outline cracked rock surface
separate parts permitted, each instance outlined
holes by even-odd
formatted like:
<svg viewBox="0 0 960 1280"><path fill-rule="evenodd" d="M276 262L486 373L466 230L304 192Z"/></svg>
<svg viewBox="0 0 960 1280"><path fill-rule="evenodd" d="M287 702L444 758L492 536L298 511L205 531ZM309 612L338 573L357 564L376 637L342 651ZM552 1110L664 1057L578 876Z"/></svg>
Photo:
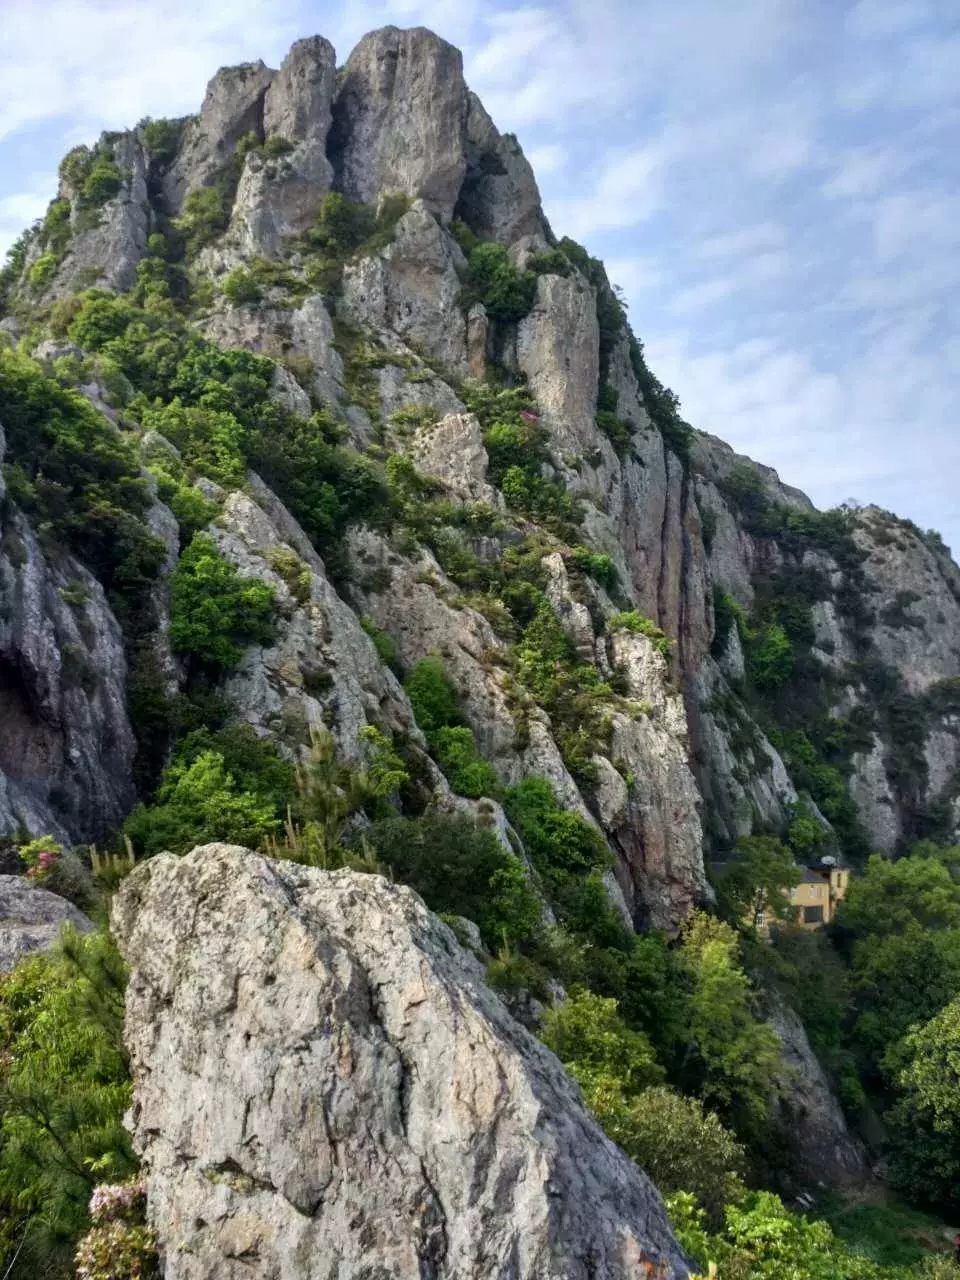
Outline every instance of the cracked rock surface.
<svg viewBox="0 0 960 1280"><path fill-rule="evenodd" d="M661 1264L664 1280L690 1275L654 1185L600 1132L556 1058L514 1021L484 982L481 967L411 890L349 871L325 872L267 860L235 846L207 845L180 859L164 854L139 867L126 881L114 904L112 926L131 970L125 1032L134 1080L132 1131L145 1171L152 1222L159 1235L167 1280L328 1280L366 1277L571 1280L640 1277L643 1263Z"/></svg>

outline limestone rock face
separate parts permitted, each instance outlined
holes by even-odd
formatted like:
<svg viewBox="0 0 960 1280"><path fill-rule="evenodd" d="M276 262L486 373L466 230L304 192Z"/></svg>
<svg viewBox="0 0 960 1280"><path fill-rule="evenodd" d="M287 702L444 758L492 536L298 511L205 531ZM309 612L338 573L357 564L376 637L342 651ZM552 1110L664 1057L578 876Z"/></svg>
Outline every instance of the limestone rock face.
<svg viewBox="0 0 960 1280"><path fill-rule="evenodd" d="M264 483L251 472L248 483L251 496L237 492L228 494L220 517L210 531L221 553L243 573L268 582L281 606L275 641L270 648L248 648L239 667L226 680L223 691L243 719L295 752L309 744L309 726L329 726L343 759L356 762L361 759L359 732L370 722L420 740L409 704L394 674L382 663L356 616L331 587L320 558L297 523Z"/></svg>
<svg viewBox="0 0 960 1280"><path fill-rule="evenodd" d="M33 837L49 833L66 842L100 839L123 820L134 801L131 771L135 746L124 703L126 666L120 630L99 583L82 565L68 557L53 561L43 552L29 523L12 502L7 502L0 528L0 834L13 835L22 825ZM0 459L4 450L0 431Z"/></svg>
<svg viewBox="0 0 960 1280"><path fill-rule="evenodd" d="M344 68L333 110L334 123L329 146L336 173L336 187L353 201L374 205L384 193L397 192L420 198L446 222L452 217L466 169L466 92L460 51L422 27L409 30L387 27L366 35L352 52Z"/></svg>
<svg viewBox="0 0 960 1280"><path fill-rule="evenodd" d="M471 92L467 96L466 145L467 168L456 212L481 239L496 241L509 246L526 236L542 235L545 226L534 172L513 135L501 136L477 96Z"/></svg>
<svg viewBox="0 0 960 1280"><path fill-rule="evenodd" d="M207 184L226 163L242 138L252 132L262 139L264 126L264 102L267 89L277 74L260 61L219 70L209 83L201 110L186 126L176 158L164 178L163 193L170 213L178 213L188 191Z"/></svg>
<svg viewBox="0 0 960 1280"><path fill-rule="evenodd" d="M780 1040L782 1049L778 1072L781 1087L775 1109L774 1120L790 1146L802 1176L816 1182L836 1186L855 1184L866 1180L869 1174L867 1154L862 1143L849 1129L842 1111L822 1067L813 1052L800 1019L789 1007L777 1000L768 1016L768 1022Z"/></svg>
<svg viewBox="0 0 960 1280"><path fill-rule="evenodd" d="M579 276L544 275L538 278L536 299L531 313L518 324L517 357L520 370L526 375L531 391L537 400L544 425L550 432L559 451L578 457L596 448L598 437L595 421L599 365L599 331L593 291Z"/></svg>
<svg viewBox="0 0 960 1280"><path fill-rule="evenodd" d="M448 414L433 426L418 429L409 446L409 451L418 468L425 476L438 479L451 494L463 501L483 501L494 507L502 505L502 500L486 478L488 459L479 422L474 414Z"/></svg>
<svg viewBox="0 0 960 1280"><path fill-rule="evenodd" d="M402 1278L585 1280L591 1276L633 1280L649 1261L668 1280L690 1275L657 1193L644 1174L604 1137L557 1060L514 1021L484 982L478 964L410 890L352 872L325 873L263 859L236 847L210 844L179 860L163 854L134 871L115 900L112 927L132 971L127 998L126 1036L134 1079L133 1136L145 1173L150 1217L159 1237L167 1280L238 1280L252 1271L275 1280L381 1275Z"/></svg>
<svg viewBox="0 0 960 1280"><path fill-rule="evenodd" d="M393 242L378 253L349 263L344 271L343 292L340 308L343 318L354 325L385 329L416 345L451 372L462 376L467 372L466 321L460 306L460 272L466 264L457 243L439 226L424 201L419 200L398 222Z"/></svg>
<svg viewBox="0 0 960 1280"><path fill-rule="evenodd" d="M122 292L131 288L135 281L137 266L143 256L151 226L150 206L148 202L146 158L142 144L133 132L109 136L114 159L122 174L122 184L118 193L95 214L96 220L92 226L79 226L76 206L73 215L74 234L67 253L44 297L48 303L80 289L95 286Z"/></svg>
<svg viewBox="0 0 960 1280"><path fill-rule="evenodd" d="M313 223L322 199L330 189L333 171L325 149L332 119L332 102L336 84L336 56L332 44L318 36L295 42L265 94L263 112L263 131L269 147L270 140L287 142L293 149L274 159L249 154L238 189L228 239L237 242L244 255L278 256L289 238L306 230Z"/></svg>
<svg viewBox="0 0 960 1280"><path fill-rule="evenodd" d="M9 973L23 959L32 953L50 948L56 941L64 925L68 923L84 933L93 931L94 925L78 908L64 898L33 885L26 879L11 875L0 875L0 974Z"/></svg>

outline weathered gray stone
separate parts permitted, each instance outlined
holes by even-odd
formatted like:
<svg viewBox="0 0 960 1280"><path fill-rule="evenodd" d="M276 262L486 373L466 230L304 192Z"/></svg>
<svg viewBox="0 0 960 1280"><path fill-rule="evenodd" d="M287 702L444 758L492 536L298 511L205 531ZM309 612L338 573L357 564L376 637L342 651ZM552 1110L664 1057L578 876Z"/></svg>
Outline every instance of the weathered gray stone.
<svg viewBox="0 0 960 1280"><path fill-rule="evenodd" d="M440 481L448 492L463 502L478 501L497 507L503 506L503 500L486 478L488 459L479 422L474 414L451 414L443 417L431 427L419 428L407 444L407 450L422 473Z"/></svg>
<svg viewBox="0 0 960 1280"><path fill-rule="evenodd" d="M235 847L212 844L179 859L161 854L128 877L114 903L112 927L132 971L127 996L126 1034L134 1080L133 1137L142 1160L151 1222L158 1232L168 1280L233 1280L251 1271L278 1280L371 1276L542 1280L633 1279L649 1261L668 1280L690 1274L657 1193L641 1171L604 1137L555 1057L515 1022L482 980L482 969L411 891L376 877L272 863Z"/></svg>
<svg viewBox="0 0 960 1280"><path fill-rule="evenodd" d="M189 121L184 129L177 156L164 178L163 191L170 213L179 213L187 192L209 183L228 161L242 138L251 132L263 139L264 102L267 89L277 74L259 61L228 68L221 68L209 82L200 114Z"/></svg>
<svg viewBox="0 0 960 1280"><path fill-rule="evenodd" d="M780 1041L782 1049L777 1071L778 1088L775 1094L773 1120L792 1152L798 1169L802 1176L819 1184L842 1186L866 1182L869 1175L867 1155L862 1142L849 1129L841 1108L823 1068L813 1052L802 1024L795 1012L778 999L774 999L766 1019Z"/></svg>
<svg viewBox="0 0 960 1280"><path fill-rule="evenodd" d="M292 150L279 157L248 154L237 192L227 239L245 256L256 255L272 258L282 254L290 238L306 230L314 221L323 198L330 189L333 173L326 151L336 79L336 57L332 44L318 35L295 43L264 94L263 129L267 142L283 140L292 145Z"/></svg>
<svg viewBox="0 0 960 1280"><path fill-rule="evenodd" d="M464 266L463 255L455 241L442 229L422 201L418 201L398 222L393 242L378 253L346 264L340 310L344 319L358 327L372 326L390 331L414 345L459 377L467 373L466 322L460 306L460 273Z"/></svg>
<svg viewBox="0 0 960 1280"><path fill-rule="evenodd" d="M544 425L549 430L559 454L568 453L574 458L582 457L599 445L595 420L599 365L599 331L593 290L578 275L538 277L536 298L532 312L519 323L517 338L517 356L519 364L537 401Z"/></svg>
<svg viewBox="0 0 960 1280"><path fill-rule="evenodd" d="M0 533L0 834L12 834L22 825L34 837L49 833L66 842L101 839L123 819L133 803L132 768L135 745L125 706L126 663L120 631L101 586L85 568L68 556L52 560L41 548L30 525L13 503L7 502ZM3 436L0 430L0 459L3 454Z"/></svg>
<svg viewBox="0 0 960 1280"><path fill-rule="evenodd" d="M26 879L11 875L0 875L0 974L11 972L22 959L35 952L48 949L55 944L65 924L69 924L84 933L91 932L94 926L82 912L67 900L42 888L33 885Z"/></svg>
<svg viewBox="0 0 960 1280"><path fill-rule="evenodd" d="M131 288L135 281L137 267L144 254L151 223L147 186L147 167L144 149L135 132L104 136L101 145L108 141L123 179L119 192L96 213L96 221L93 226L78 223L79 210L75 203L71 219L74 231L67 252L43 298L48 303L81 289L96 286L122 292ZM90 212L84 211L84 218L89 220Z"/></svg>
<svg viewBox="0 0 960 1280"><path fill-rule="evenodd" d="M333 109L334 123L329 146L336 173L336 186L351 200L374 205L383 194L398 192L420 198L447 222L452 217L466 168L466 92L460 51L422 27L409 30L387 27L364 36L348 58Z"/></svg>
<svg viewBox="0 0 960 1280"><path fill-rule="evenodd" d="M535 175L515 137L511 135L501 136L476 95L467 93L466 145L467 166L456 212L482 240L493 240L509 246L522 237L542 234L545 227Z"/></svg>

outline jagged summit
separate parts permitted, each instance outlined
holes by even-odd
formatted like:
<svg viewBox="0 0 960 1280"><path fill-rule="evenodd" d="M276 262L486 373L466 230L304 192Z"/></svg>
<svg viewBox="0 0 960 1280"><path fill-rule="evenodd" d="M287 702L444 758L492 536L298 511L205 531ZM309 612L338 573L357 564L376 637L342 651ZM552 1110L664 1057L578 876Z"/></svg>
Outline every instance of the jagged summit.
<svg viewBox="0 0 960 1280"><path fill-rule="evenodd" d="M178 216L192 192L229 182L236 194L226 239L238 256L280 256L285 243L311 226L323 197L332 189L359 203L374 205L385 195L399 193L419 200L446 225L457 215L482 239L510 245L522 236L542 236L546 228L535 177L515 139L502 136L464 80L461 52L428 30L387 27L364 36L338 72L334 47L320 35L296 41L277 71L259 62L223 68L211 79L199 113L160 136L149 128L103 136L99 149L109 149L120 174L110 214L93 234L77 236L43 293L53 299L90 283L121 290L129 288L158 218ZM76 205L81 193L69 174L62 175L58 197ZM245 158L236 159L241 144L248 149Z"/></svg>

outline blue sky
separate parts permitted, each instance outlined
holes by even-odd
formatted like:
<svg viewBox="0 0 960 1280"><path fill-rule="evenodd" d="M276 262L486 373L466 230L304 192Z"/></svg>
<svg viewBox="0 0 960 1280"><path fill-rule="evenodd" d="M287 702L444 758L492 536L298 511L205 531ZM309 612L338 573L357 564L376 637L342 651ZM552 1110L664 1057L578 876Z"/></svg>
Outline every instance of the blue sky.
<svg viewBox="0 0 960 1280"><path fill-rule="evenodd" d="M552 226L584 242L626 291L631 319L655 372L679 394L687 419L774 467L825 507L847 499L879 503L941 533L960 552L960 5L954 0L558 0L523 4L473 0L387 0L339 5L277 0L0 0L0 250L44 208L54 189L56 164L69 146L148 115L179 115L198 108L206 81L219 65L261 57L276 67L293 38L318 31L332 40L342 61L362 32L387 23L429 26L464 49L467 77L502 129L516 132L535 166Z"/></svg>

